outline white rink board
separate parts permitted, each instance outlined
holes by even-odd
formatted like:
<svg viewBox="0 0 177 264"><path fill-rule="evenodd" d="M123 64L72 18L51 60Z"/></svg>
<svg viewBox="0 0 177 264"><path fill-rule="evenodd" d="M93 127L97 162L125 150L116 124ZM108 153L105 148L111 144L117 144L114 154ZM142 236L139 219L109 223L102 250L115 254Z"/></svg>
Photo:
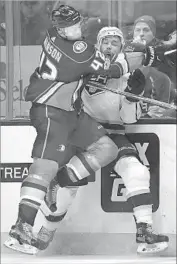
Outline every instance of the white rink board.
<svg viewBox="0 0 177 264"><path fill-rule="evenodd" d="M26 256L22 257L23 256L19 257L13 256L13 257L5 255L1 258L2 264L49 264L47 263L54 264L155 264L175 264L176 262L176 258L172 257L166 258L159 258L155 257L151 258L141 258L129 256L125 258L119 257L121 256L115 257L117 256L111 257L110 256L94 257L87 256L81 257L73 257L72 255L72 258L59 256L38 258L35 257L35 259L32 257L27 259Z"/></svg>
<svg viewBox="0 0 177 264"><path fill-rule="evenodd" d="M100 181L100 170L96 175L96 182L90 183L87 186L80 188L78 195L65 219L61 224L60 232L67 233L78 232L101 233L135 233L135 227L132 213L116 212L107 213L101 208ZM176 234L176 125L170 125L166 124L162 125L151 125L142 124L127 126L127 133L155 133L158 137L160 141L160 204L158 209L154 214L154 228L159 232L171 234ZM1 163L31 163L32 159L30 158L32 146L35 136L35 130L30 126L1 126ZM17 214L21 183L17 182L1 182L1 232L8 232L11 225L15 222ZM21 170L17 168L12 177L21 177ZM7 171L6 177L11 177L11 172ZM40 215L38 215L38 219L40 222ZM25 176L25 171L23 172Z"/></svg>

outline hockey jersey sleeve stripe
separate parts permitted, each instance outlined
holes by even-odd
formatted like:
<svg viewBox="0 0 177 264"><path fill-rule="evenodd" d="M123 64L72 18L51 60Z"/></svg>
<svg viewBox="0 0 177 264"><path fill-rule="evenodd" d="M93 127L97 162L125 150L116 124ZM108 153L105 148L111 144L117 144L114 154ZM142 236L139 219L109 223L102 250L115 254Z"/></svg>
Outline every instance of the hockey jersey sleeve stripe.
<svg viewBox="0 0 177 264"><path fill-rule="evenodd" d="M121 63L118 62L114 65L117 65L119 68L120 76L124 75L123 74L123 68Z"/></svg>
<svg viewBox="0 0 177 264"><path fill-rule="evenodd" d="M127 59L121 59L123 60L119 60L118 64L119 63L120 66L121 64L122 71L122 75L126 74L127 72L128 74L128 64L126 60Z"/></svg>
<svg viewBox="0 0 177 264"><path fill-rule="evenodd" d="M124 125L119 124L115 124L105 123L99 122L105 129L118 130L124 130L124 128L125 130Z"/></svg>
<svg viewBox="0 0 177 264"><path fill-rule="evenodd" d="M61 88L61 86L65 83L61 82L57 82L56 84L56 82L52 84L47 90L46 92L41 95L40 94L40 98L38 97L40 99L36 99L35 102L39 103L43 104L41 103L46 103L47 100L60 88Z"/></svg>
<svg viewBox="0 0 177 264"><path fill-rule="evenodd" d="M83 79L81 78L78 83L76 88L72 96L72 104L80 97L81 99L81 93L84 87L83 84Z"/></svg>
<svg viewBox="0 0 177 264"><path fill-rule="evenodd" d="M124 59L122 62L123 71L123 75L128 73L129 71L128 62Z"/></svg>
<svg viewBox="0 0 177 264"><path fill-rule="evenodd" d="M120 110L120 117L123 122L127 124L134 123L136 123L140 118L142 113L141 104L140 102L129 102L125 97L123 98L122 99L122 106Z"/></svg>
<svg viewBox="0 0 177 264"><path fill-rule="evenodd" d="M37 100L49 91L54 84L57 84L55 83L57 82L53 83L47 88L45 89L47 90L45 90L37 96L35 100L33 101L36 102L37 102Z"/></svg>

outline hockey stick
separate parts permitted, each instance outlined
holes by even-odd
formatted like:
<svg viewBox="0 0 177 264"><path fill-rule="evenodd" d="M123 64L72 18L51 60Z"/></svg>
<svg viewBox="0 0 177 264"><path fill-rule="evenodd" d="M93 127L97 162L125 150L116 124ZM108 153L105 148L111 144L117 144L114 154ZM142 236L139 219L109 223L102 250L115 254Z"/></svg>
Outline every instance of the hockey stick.
<svg viewBox="0 0 177 264"><path fill-rule="evenodd" d="M168 55L177 51L177 49L175 49L168 51L164 52L164 55Z"/></svg>
<svg viewBox="0 0 177 264"><path fill-rule="evenodd" d="M177 110L177 107L168 103L162 102L154 99L148 98L141 96L133 94L128 92L115 90L107 87L108 86L101 85L97 86L91 85L90 84L89 82L89 87L93 89L100 89L104 91L108 91L113 93L125 96L131 98L143 101L154 105L169 109L176 110Z"/></svg>

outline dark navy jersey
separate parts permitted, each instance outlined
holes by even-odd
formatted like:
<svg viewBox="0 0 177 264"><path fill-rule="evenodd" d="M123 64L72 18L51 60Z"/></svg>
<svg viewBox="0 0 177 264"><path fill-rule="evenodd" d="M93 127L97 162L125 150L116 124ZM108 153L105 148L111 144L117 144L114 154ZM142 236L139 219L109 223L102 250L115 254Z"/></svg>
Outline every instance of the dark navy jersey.
<svg viewBox="0 0 177 264"><path fill-rule="evenodd" d="M104 69L105 63L104 56L90 43L83 40L69 41L60 37L57 32L55 28L50 28L47 32L46 36L42 45L42 51L40 60L40 64L37 71L39 79L34 73L30 79L30 84L27 91L26 96L26 101L38 101L41 97L45 96L45 103L47 100L47 92L49 97L53 96L57 93L58 98L58 92L63 84L74 82L79 80L83 76L94 73L106 75L110 77L118 78L125 73L124 68L119 62L115 62L110 65L109 69ZM54 85L51 86L51 81L52 81ZM40 100L40 102L44 102L44 100Z"/></svg>

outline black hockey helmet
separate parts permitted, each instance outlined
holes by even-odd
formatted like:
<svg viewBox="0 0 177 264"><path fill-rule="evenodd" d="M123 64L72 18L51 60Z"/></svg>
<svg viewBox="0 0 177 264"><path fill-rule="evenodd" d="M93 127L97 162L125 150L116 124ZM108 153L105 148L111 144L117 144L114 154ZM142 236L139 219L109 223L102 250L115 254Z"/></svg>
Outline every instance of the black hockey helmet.
<svg viewBox="0 0 177 264"><path fill-rule="evenodd" d="M81 14L76 10L72 7L67 5L61 5L56 9L52 11L52 20L53 26L57 27L58 28L62 28L69 27L73 25L74 25L80 21L81 21Z"/></svg>

